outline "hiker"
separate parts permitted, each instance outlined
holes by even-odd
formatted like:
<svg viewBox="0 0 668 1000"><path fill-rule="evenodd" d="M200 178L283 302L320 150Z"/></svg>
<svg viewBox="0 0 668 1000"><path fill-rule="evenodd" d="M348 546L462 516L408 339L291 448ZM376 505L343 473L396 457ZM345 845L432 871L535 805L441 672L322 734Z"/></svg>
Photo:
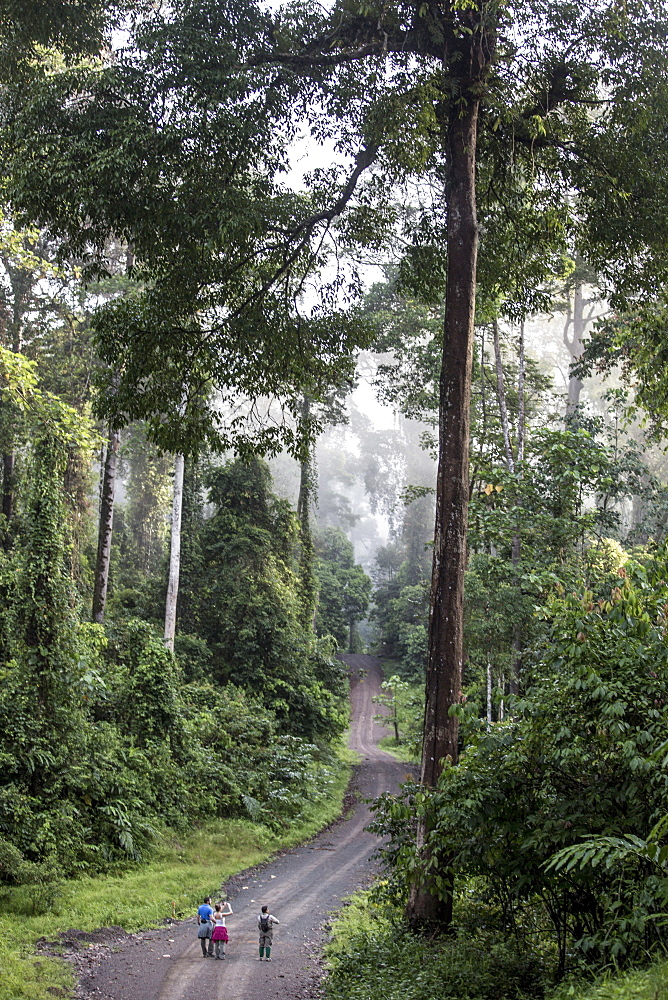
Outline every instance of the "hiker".
<svg viewBox="0 0 668 1000"><path fill-rule="evenodd" d="M219 903L215 904L213 916L213 921L214 925L211 939L213 943L215 952L215 959L225 960L225 945L229 939L228 933L225 922L225 917L232 914L232 909L228 900L223 904ZM224 905L227 909L222 909Z"/></svg>
<svg viewBox="0 0 668 1000"><path fill-rule="evenodd" d="M198 908L197 914L198 924L198 936L201 945L203 958L213 957L213 944L211 937L213 929L212 916L214 911L211 905L211 897L206 897L203 903Z"/></svg>
<svg viewBox="0 0 668 1000"><path fill-rule="evenodd" d="M273 929L273 924L279 924L279 920L268 912L268 908L266 905L261 907L261 912L258 916L259 940L259 960L263 961L266 951L266 961L271 961L271 952Z"/></svg>

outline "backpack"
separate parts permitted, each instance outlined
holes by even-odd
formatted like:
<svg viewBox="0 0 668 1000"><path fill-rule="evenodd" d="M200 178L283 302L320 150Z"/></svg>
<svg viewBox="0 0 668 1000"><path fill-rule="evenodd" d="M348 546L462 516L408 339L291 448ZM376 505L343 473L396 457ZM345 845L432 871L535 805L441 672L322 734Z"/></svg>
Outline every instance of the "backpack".
<svg viewBox="0 0 668 1000"><path fill-rule="evenodd" d="M271 928L271 923L269 915L261 914L259 920L260 930L265 934L269 932Z"/></svg>

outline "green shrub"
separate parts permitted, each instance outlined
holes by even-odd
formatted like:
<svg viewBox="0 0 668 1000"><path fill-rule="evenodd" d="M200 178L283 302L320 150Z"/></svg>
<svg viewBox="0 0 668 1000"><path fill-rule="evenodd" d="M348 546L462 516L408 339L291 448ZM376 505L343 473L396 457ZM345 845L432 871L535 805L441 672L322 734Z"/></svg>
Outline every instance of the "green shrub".
<svg viewBox="0 0 668 1000"><path fill-rule="evenodd" d="M17 881L21 867L24 862L23 855L15 846L4 839L0 837L0 882L5 883L12 883Z"/></svg>
<svg viewBox="0 0 668 1000"><path fill-rule="evenodd" d="M402 924L399 911L374 904L366 894L358 894L335 923L333 939L327 949L328 975L326 982L327 1000L477 1000L514 1000L529 996L536 998L543 996L542 968L535 957L518 952L511 938L492 932L465 933L460 936L429 939L415 936Z"/></svg>
<svg viewBox="0 0 668 1000"><path fill-rule="evenodd" d="M668 962L664 960L655 964L649 968L615 976L611 975L596 983L578 983L568 982L563 984L555 991L549 995L549 1000L664 1000L668 995Z"/></svg>

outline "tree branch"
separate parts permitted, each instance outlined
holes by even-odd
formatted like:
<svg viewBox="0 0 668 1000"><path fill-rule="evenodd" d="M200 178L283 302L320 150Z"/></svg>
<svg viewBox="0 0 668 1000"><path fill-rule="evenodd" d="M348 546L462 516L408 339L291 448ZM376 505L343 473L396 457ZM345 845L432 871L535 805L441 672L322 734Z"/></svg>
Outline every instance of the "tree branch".
<svg viewBox="0 0 668 1000"><path fill-rule="evenodd" d="M355 161L355 166L339 198L329 209L313 214L291 229L285 231L285 235L292 239L299 238L299 241L283 262L265 282L235 310L233 315L238 315L249 306L260 300L278 280L286 274L308 244L310 238L317 226L322 222L330 223L342 213L353 195L360 176L373 162L378 152L378 144L370 143L358 152Z"/></svg>

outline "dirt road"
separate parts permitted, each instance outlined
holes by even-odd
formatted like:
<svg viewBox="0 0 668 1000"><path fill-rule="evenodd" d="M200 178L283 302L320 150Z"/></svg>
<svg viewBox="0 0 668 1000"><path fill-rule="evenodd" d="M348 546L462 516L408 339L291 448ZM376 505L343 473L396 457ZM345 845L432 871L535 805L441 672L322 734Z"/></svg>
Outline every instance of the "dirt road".
<svg viewBox="0 0 668 1000"><path fill-rule="evenodd" d="M345 895L368 883L376 870L371 855L377 840L363 829L370 819L367 805L360 800L353 813L308 844L285 853L263 867L227 885L234 915L227 920L230 938L225 962L202 958L194 919L128 939L119 949L81 979L79 996L84 1000L191 1000L194 996L215 1000L242 1000L259 995L265 1000L298 1000L319 996L318 956L323 923ZM385 731L372 720L380 708L371 700L380 690L381 675L376 658L360 655L345 656L351 671L352 720L350 746L362 756L354 780L360 799L370 798L386 790L395 790L408 770L376 746ZM257 961L257 913L264 902L281 922L275 931L271 963Z"/></svg>

